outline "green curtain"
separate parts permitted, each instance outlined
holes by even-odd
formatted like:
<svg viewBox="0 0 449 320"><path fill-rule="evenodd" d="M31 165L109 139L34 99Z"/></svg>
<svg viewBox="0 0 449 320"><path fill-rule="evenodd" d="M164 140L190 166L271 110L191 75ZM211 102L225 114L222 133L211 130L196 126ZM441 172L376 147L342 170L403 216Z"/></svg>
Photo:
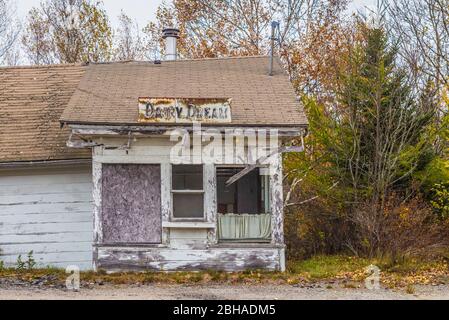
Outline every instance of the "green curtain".
<svg viewBox="0 0 449 320"><path fill-rule="evenodd" d="M269 240L271 237L271 214L218 214L218 236L220 240L259 240Z"/></svg>

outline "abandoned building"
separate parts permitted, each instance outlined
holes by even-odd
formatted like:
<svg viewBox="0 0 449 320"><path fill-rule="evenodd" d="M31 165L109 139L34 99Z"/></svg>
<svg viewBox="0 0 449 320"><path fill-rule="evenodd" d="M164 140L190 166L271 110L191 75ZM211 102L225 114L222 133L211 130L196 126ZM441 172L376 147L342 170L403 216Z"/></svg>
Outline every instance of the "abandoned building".
<svg viewBox="0 0 449 320"><path fill-rule="evenodd" d="M12 267L20 254L24 260L30 251L40 267L50 266L63 268L74 264L82 269L129 270L239 270L250 269L285 270L285 248L283 236L283 191L282 152L294 141L301 141L307 127L307 120L288 77L276 58L272 63L270 76L270 57L266 56L191 60L176 59L176 30L166 33L167 55L165 61L19 67L0 68L0 260ZM236 149L239 145L243 151L240 157ZM210 153L212 142L216 148Z"/></svg>

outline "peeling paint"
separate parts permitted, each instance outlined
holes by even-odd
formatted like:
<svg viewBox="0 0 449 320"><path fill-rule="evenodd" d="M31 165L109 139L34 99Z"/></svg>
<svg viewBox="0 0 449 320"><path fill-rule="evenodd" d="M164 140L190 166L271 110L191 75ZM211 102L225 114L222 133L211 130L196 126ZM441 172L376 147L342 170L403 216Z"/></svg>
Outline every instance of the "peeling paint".
<svg viewBox="0 0 449 320"><path fill-rule="evenodd" d="M209 123L231 123L231 99L217 98L208 99L204 98L139 98L139 112L138 121L142 123L190 123L194 122Z"/></svg>
<svg viewBox="0 0 449 320"><path fill-rule="evenodd" d="M281 265L283 249L275 248L214 248L197 250L193 249L181 250L153 248L137 248L135 247L125 248L100 247L99 249L98 263L100 268L110 271L144 271L148 270L157 271L195 271L208 270L233 271L241 271L251 269L262 269L276 271L283 269Z"/></svg>

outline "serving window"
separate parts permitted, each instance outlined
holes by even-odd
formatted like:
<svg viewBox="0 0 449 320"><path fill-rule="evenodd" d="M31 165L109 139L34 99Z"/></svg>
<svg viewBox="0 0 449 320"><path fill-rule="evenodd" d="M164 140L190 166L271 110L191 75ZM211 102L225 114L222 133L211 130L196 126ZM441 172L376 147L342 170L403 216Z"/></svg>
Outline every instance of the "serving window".
<svg viewBox="0 0 449 320"><path fill-rule="evenodd" d="M217 200L218 222L218 232L219 240L224 241L269 241L271 237L271 220L269 188L269 176L261 174L262 170L257 168L227 187L226 183L230 178L242 170L243 168L218 167L216 171L217 177Z"/></svg>
<svg viewBox="0 0 449 320"><path fill-rule="evenodd" d="M173 216L174 220L204 220L204 199L203 176L203 165L174 165L172 168L172 182Z"/></svg>

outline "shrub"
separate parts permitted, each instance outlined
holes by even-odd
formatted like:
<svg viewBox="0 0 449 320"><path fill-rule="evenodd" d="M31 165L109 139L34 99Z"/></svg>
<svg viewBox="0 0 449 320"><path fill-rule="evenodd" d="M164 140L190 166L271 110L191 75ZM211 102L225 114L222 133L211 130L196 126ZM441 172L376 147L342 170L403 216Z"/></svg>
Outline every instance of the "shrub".
<svg viewBox="0 0 449 320"><path fill-rule="evenodd" d="M435 184L435 186L431 189L432 193L432 197L430 201L430 203L433 208L442 219L448 219L449 217L449 184Z"/></svg>
<svg viewBox="0 0 449 320"><path fill-rule="evenodd" d="M350 217L356 231L355 237L350 242L355 250L360 254L371 257L388 258L394 261L403 261L406 257L417 256L426 257L438 255L440 249L449 247L449 219L441 219L435 215L431 207L423 201L421 197L416 197L404 203L399 195L392 195L386 202L383 210L379 210L376 206L368 203L356 209Z"/></svg>
<svg viewBox="0 0 449 320"><path fill-rule="evenodd" d="M350 225L344 215L338 214L336 208L327 206L318 200L309 203L298 208L290 208L286 210L285 217L285 239L287 247L287 255L288 259L306 259L319 254L330 254L345 253L349 250L346 244L347 236L350 231Z"/></svg>

